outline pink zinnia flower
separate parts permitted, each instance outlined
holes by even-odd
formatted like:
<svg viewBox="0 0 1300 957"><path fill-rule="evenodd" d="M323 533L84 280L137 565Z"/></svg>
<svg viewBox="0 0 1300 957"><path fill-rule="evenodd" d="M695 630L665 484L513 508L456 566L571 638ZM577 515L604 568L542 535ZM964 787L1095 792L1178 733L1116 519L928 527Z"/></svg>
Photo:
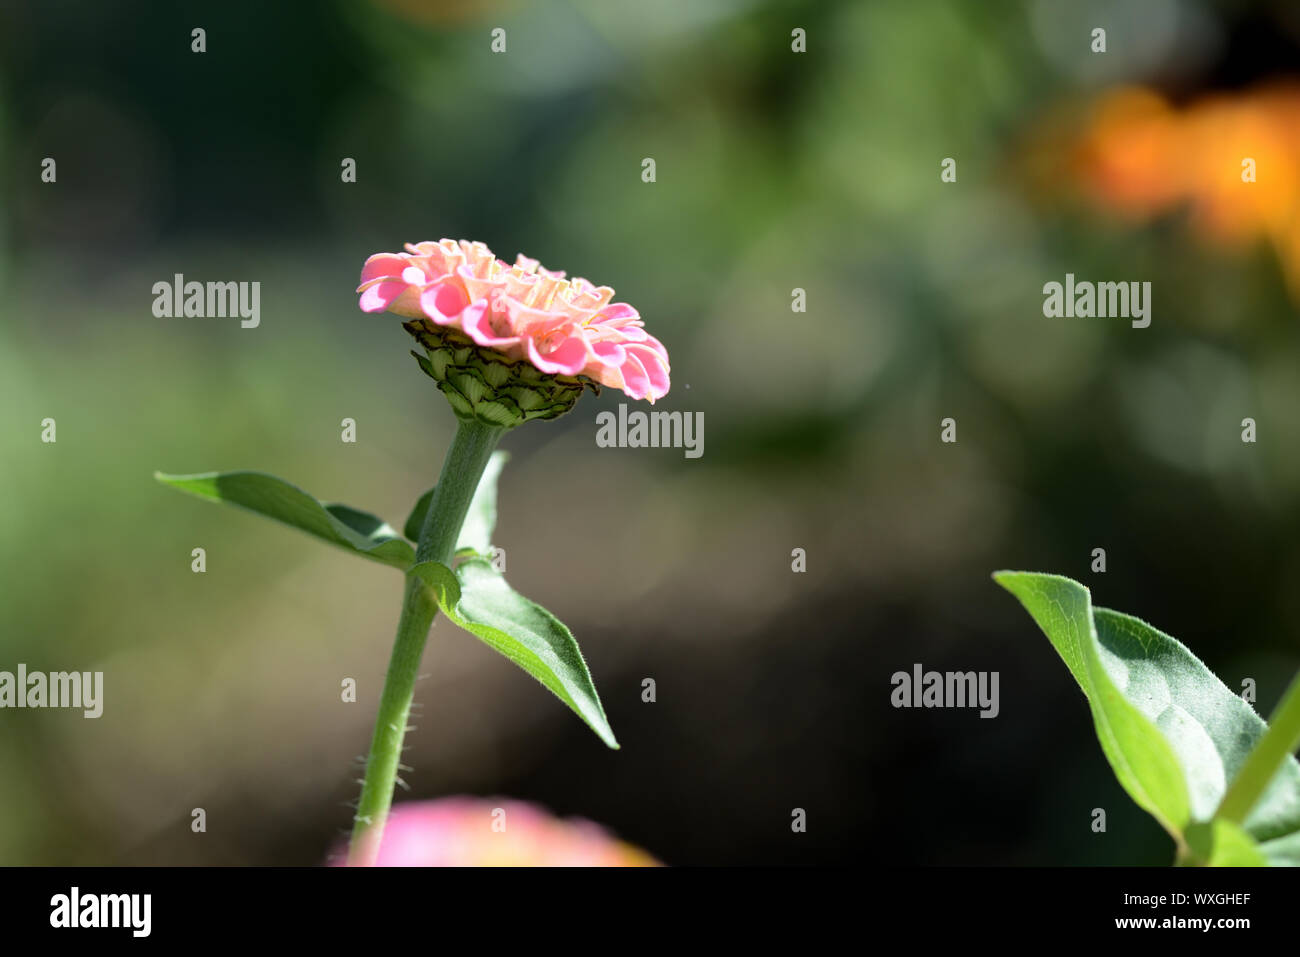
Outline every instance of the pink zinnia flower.
<svg viewBox="0 0 1300 957"><path fill-rule="evenodd" d="M587 378L599 384L622 390L631 398L655 401L669 392L669 359L664 345L645 331L638 312L627 304L612 302L613 289L542 268L537 261L520 255L512 267L499 259L481 242L445 240L406 245L406 253L378 253L368 258L361 273L360 308L367 312L389 312L459 330L479 346L501 353L509 359L526 360L545 374Z"/></svg>
<svg viewBox="0 0 1300 957"><path fill-rule="evenodd" d="M639 848L616 839L597 824L578 818L560 820L535 805L515 800L457 797L394 805L387 820L375 866L657 866L659 862ZM342 847L333 856L335 864L342 865L346 855Z"/></svg>

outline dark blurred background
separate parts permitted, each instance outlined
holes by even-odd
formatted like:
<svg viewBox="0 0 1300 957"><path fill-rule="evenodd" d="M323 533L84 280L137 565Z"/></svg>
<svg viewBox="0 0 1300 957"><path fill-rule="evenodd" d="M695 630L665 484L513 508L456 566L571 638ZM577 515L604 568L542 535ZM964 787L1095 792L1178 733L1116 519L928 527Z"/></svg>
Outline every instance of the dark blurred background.
<svg viewBox="0 0 1300 957"><path fill-rule="evenodd" d="M199 503L156 485L151 473L253 467L399 522L435 476L455 422L393 317L361 315L352 290L366 255L440 237L475 239L616 288L671 350L674 387L662 407L705 414L704 456L668 449L597 449L595 415L621 399L608 390L563 419L509 434L498 531L511 583L558 614L579 637L623 749L612 753L545 690L472 638L439 621L427 648L405 798L503 794L592 819L670 863L1165 864L1172 844L1112 781L1082 697L1045 638L988 575L998 567L1054 571L1086 581L1098 604L1137 614L1184 641L1233 688L1254 677L1265 715L1300 662L1300 242L1296 239L1300 117L1287 90L1300 73L1300 10L1291 2L758 2L754 0L117 4L5 1L0 22L0 669L104 671L105 713L0 711L0 864L315 864L346 829L398 613L400 576L248 515ZM889 676L919 661L928 669L1000 671L1001 714L892 709ZM1043 318L1042 285L1065 276L1153 282L1153 324ZM151 286L173 277L261 282L261 321L155 318ZM1238 157L1259 155L1260 181L1244 195ZM1151 129L1123 107L1159 102ZM958 443L939 443L940 419L957 419ZM358 679L358 703L340 702L342 678ZM1257 420L1258 444L1240 442L1242 418ZM357 444L339 441L343 417L357 420ZM43 418L57 419L57 444L40 443ZM807 809L808 833L791 833L793 807ZM193 807L207 809L207 833L190 832ZM40 181L42 158L57 159L57 183ZM939 181L944 157L957 159L957 183ZM792 288L807 290L807 313L791 313ZM1088 570L1095 547L1107 549L1106 574ZM1107 53L1089 50L1095 26L1107 29ZM793 548L807 549L807 573L791 573ZM207 53L191 53L192 28L206 29ZM342 158L356 159L357 182L340 182ZM658 702L641 703L643 678L657 680ZM196 546L207 549L207 573L190 572ZM1108 810L1107 833L1090 830L1095 807ZM807 53L791 52L792 29L807 31ZM642 158L655 158L657 182L641 182ZM490 51L494 27L506 29L507 52Z"/></svg>

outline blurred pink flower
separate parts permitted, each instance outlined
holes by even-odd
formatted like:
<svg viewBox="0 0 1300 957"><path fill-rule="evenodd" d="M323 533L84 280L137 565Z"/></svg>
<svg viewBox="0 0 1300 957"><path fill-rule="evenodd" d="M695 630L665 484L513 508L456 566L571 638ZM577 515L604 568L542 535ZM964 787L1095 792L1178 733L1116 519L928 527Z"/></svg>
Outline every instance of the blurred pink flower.
<svg viewBox="0 0 1300 957"><path fill-rule="evenodd" d="M534 805L514 800L457 797L394 805L386 823L376 866L659 866L659 862L639 848L616 839L597 824L578 818L562 820ZM332 857L338 867L346 860L346 847L340 847Z"/></svg>
<svg viewBox="0 0 1300 957"><path fill-rule="evenodd" d="M458 329L480 346L529 362L547 375L587 376L598 383L624 391L630 398L654 401L669 391L669 359L664 345L645 331L638 312L627 304L611 302L614 290L540 267L538 261L519 255L511 267L480 242L445 240L406 245L406 253L378 253L368 258L361 273L360 308L368 313L388 311L437 326Z"/></svg>

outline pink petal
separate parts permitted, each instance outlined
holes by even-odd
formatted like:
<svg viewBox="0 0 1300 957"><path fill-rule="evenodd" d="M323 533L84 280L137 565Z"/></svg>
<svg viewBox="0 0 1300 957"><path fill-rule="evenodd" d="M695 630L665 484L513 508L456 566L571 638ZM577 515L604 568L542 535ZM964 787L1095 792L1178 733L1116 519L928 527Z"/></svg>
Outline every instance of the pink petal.
<svg viewBox="0 0 1300 957"><path fill-rule="evenodd" d="M455 325L458 317L469 304L470 300L462 286L458 282L445 280L427 285L422 290L419 297L420 306L425 315L440 325Z"/></svg>
<svg viewBox="0 0 1300 957"><path fill-rule="evenodd" d="M371 256L366 260L361 273L361 285L381 277L396 277L401 275L403 269L409 265L409 259L400 255L389 253L379 253Z"/></svg>
<svg viewBox="0 0 1300 957"><path fill-rule="evenodd" d="M527 354L529 359L537 368L546 373L576 375L586 366L588 358L588 347L584 340L579 337L571 337L566 339L554 350L543 355L537 348L535 339L528 337L527 342Z"/></svg>
<svg viewBox="0 0 1300 957"><path fill-rule="evenodd" d="M425 318L425 314L420 304L419 298L420 294L420 287L408 285L401 294L389 304L388 311L408 318Z"/></svg>
<svg viewBox="0 0 1300 957"><path fill-rule="evenodd" d="M669 390L670 382L666 365L658 353L643 345L637 344L627 346L625 350L639 361L647 377L648 383L648 394L652 400L663 397Z"/></svg>
<svg viewBox="0 0 1300 957"><path fill-rule="evenodd" d="M538 309L527 306L510 296L502 296L497 300L496 309L505 311L514 330L521 335L542 336L573 322L570 317L562 313Z"/></svg>
<svg viewBox="0 0 1300 957"><path fill-rule="evenodd" d="M669 369L668 354L666 347L655 337L646 333L644 336L644 343L658 353L665 367Z"/></svg>
<svg viewBox="0 0 1300 957"><path fill-rule="evenodd" d="M385 311L404 292L409 288L408 284L398 281L379 281L365 289L362 293L359 304L362 311L372 313Z"/></svg>
<svg viewBox="0 0 1300 957"><path fill-rule="evenodd" d="M600 310L600 314L597 320L599 322L612 322L616 324L629 320L639 320L639 313L631 305L620 303L610 303Z"/></svg>
<svg viewBox="0 0 1300 957"><path fill-rule="evenodd" d="M629 351L627 360L621 369L624 380L624 392L633 399L642 399L648 395L650 386L650 379L637 356Z"/></svg>
<svg viewBox="0 0 1300 957"><path fill-rule="evenodd" d="M614 342L603 341L591 343L591 349L598 362L602 365L615 368L621 367L626 361L627 355L624 347Z"/></svg>
<svg viewBox="0 0 1300 957"><path fill-rule="evenodd" d="M627 325L617 330L624 340L634 342L644 342L649 336L640 325Z"/></svg>
<svg viewBox="0 0 1300 957"><path fill-rule="evenodd" d="M518 345L521 341L517 336L498 337L491 325L491 314L484 299L467 307L461 314L461 329L479 345L500 349L505 347Z"/></svg>

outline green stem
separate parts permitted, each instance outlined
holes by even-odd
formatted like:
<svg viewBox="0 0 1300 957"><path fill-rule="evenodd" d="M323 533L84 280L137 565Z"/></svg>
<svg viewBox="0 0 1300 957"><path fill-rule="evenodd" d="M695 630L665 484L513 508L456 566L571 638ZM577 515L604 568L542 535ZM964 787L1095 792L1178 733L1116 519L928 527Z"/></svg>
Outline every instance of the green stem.
<svg viewBox="0 0 1300 957"><path fill-rule="evenodd" d="M408 574L400 619L382 694L356 815L348 861L350 865L372 866L377 858L397 776L400 757L421 656L438 606L430 588L418 577ZM471 420L461 420L438 479L417 545L416 562L436 561L449 566L473 496L492 452L506 430Z"/></svg>
<svg viewBox="0 0 1300 957"><path fill-rule="evenodd" d="M1215 816L1239 824L1246 818L1286 759L1300 744L1300 674L1297 674L1284 694L1269 723L1268 729L1249 755L1227 791Z"/></svg>

